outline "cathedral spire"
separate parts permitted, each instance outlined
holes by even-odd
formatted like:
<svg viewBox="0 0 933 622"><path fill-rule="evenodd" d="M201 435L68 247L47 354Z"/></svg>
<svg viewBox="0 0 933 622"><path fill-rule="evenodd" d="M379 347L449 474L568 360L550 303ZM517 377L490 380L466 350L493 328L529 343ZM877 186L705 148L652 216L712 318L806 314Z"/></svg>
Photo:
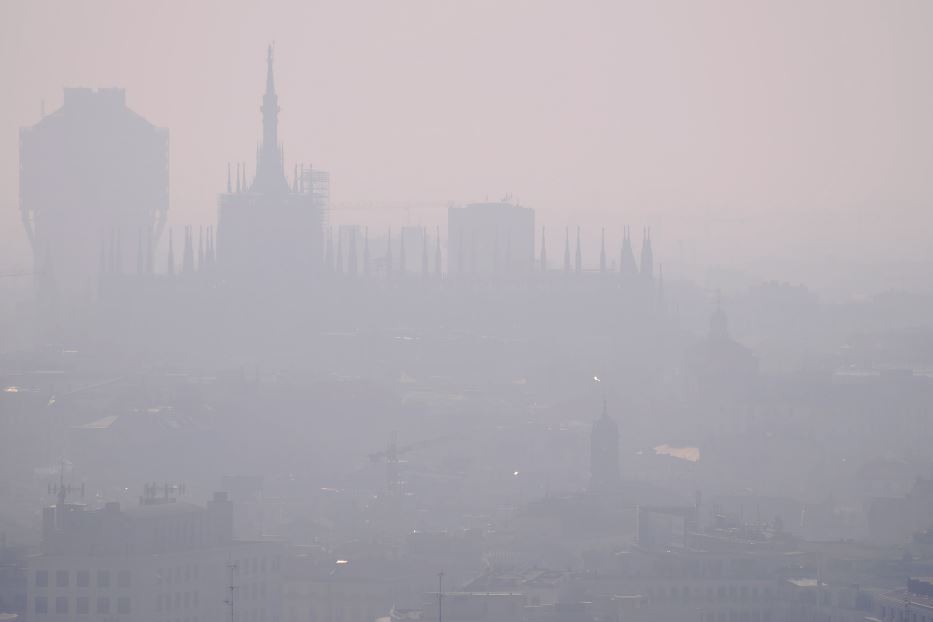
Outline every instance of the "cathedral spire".
<svg viewBox="0 0 933 622"><path fill-rule="evenodd" d="M205 263L205 267L209 268L213 268L214 258L213 225L208 226L206 238Z"/></svg>
<svg viewBox="0 0 933 622"><path fill-rule="evenodd" d="M369 276L370 272L370 255L368 239L368 225L364 231L364 237L363 260L363 276Z"/></svg>
<svg viewBox="0 0 933 622"><path fill-rule="evenodd" d="M643 242L641 256L640 268L642 276L650 280L653 279L653 253L651 243L650 228L645 227L643 235Z"/></svg>
<svg viewBox="0 0 933 622"><path fill-rule="evenodd" d="M546 273L547 269L547 255L545 237L545 228L546 227L542 226L541 231L541 239L540 262L540 269L542 273Z"/></svg>
<svg viewBox="0 0 933 622"><path fill-rule="evenodd" d="M340 276L343 272L343 259L342 242L342 238L339 228L337 232L336 253L336 273Z"/></svg>
<svg viewBox="0 0 933 622"><path fill-rule="evenodd" d="M622 249L620 257L620 274L624 280L628 280L638 272L634 252L631 241L631 234L630 229L627 225L624 229L624 233Z"/></svg>
<svg viewBox="0 0 933 622"><path fill-rule="evenodd" d="M582 274L582 255L580 235L580 228L578 225L577 230L575 259L574 269L576 274Z"/></svg>
<svg viewBox="0 0 933 622"><path fill-rule="evenodd" d="M437 226L436 229L435 259L435 268L437 277L440 279L442 271L442 261L441 250L440 233L439 226Z"/></svg>
<svg viewBox="0 0 933 622"><path fill-rule="evenodd" d="M203 225L199 227L198 253L197 270L202 270L204 266L205 257L204 250L204 234Z"/></svg>
<svg viewBox="0 0 933 622"><path fill-rule="evenodd" d="M600 262L600 272L604 274L607 269L606 253L605 244L605 228L602 228L601 239Z"/></svg>
<svg viewBox="0 0 933 622"><path fill-rule="evenodd" d="M277 124L279 108L275 90L273 64L273 46L270 44L267 49L267 65L266 88L263 100L262 110L263 116L263 141L262 146L264 150L268 150L277 153L278 151L277 136Z"/></svg>
<svg viewBox="0 0 933 622"><path fill-rule="evenodd" d="M348 273L351 277L356 277L358 272L357 229L355 228L349 230L348 253L347 263Z"/></svg>
<svg viewBox="0 0 933 622"><path fill-rule="evenodd" d="M192 231L190 226L185 226L185 239L183 255L182 271L187 274L194 271L194 262L193 239Z"/></svg>
<svg viewBox="0 0 933 622"><path fill-rule="evenodd" d="M169 240L167 262L167 272L168 276L174 276L175 272L175 265L173 245L173 235L171 227L169 230Z"/></svg>
<svg viewBox="0 0 933 622"><path fill-rule="evenodd" d="M389 227L387 231L387 242L385 262L386 275L387 279L391 279L392 271L392 246L391 227Z"/></svg>
<svg viewBox="0 0 933 622"><path fill-rule="evenodd" d="M278 114L280 110L275 89L273 65L273 46L269 45L267 53L267 65L266 90L263 97L261 109L263 120L263 129L262 140L257 158L256 176L249 190L253 192L276 193L287 193L290 188L284 171L283 158L283 152L278 143L277 131L278 127Z"/></svg>
<svg viewBox="0 0 933 622"><path fill-rule="evenodd" d="M658 309L661 315L666 315L666 300L664 284L663 267L659 262L658 271L658 283L657 287L658 303Z"/></svg>
<svg viewBox="0 0 933 622"><path fill-rule="evenodd" d="M564 272L568 274L571 270L570 248L569 237L569 226L565 230L565 242L564 265Z"/></svg>
<svg viewBox="0 0 933 622"><path fill-rule="evenodd" d="M405 229L401 227L400 231L399 248L400 246L399 255L399 272L400 276L405 277L407 269L406 258Z"/></svg>
<svg viewBox="0 0 933 622"><path fill-rule="evenodd" d="M427 277L429 273L428 262L428 241L426 227L422 227L422 277Z"/></svg>

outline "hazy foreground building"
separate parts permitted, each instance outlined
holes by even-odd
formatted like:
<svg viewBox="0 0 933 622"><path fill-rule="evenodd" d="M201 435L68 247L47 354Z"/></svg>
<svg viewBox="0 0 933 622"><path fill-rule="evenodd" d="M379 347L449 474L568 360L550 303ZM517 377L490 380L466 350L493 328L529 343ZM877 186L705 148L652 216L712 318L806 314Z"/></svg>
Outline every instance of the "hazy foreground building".
<svg viewBox="0 0 933 622"><path fill-rule="evenodd" d="M168 131L154 126L126 107L124 89L106 89L66 88L63 106L31 127L22 129L20 137L20 206L23 223L33 251L33 262L38 284L53 278L61 294L93 293L100 271L117 272L151 268L152 253L164 226L169 205Z"/></svg>
<svg viewBox="0 0 933 622"><path fill-rule="evenodd" d="M327 182L327 178L310 170L295 171L294 178L290 185L284 170L284 152L278 141L278 118L279 108L273 73L273 51L270 45L268 52L266 88L261 109L263 121L262 143L258 146L255 176L249 181L245 164L235 166L235 178L229 173L227 193L220 195L218 221L218 263L225 275L236 279L289 281L289 276L308 276L320 268L323 256L323 223L327 188L314 188Z"/></svg>
<svg viewBox="0 0 933 622"><path fill-rule="evenodd" d="M617 492L621 482L619 460L619 433L617 423L609 416L606 402L604 399L602 414L594 423L591 433L590 458L590 479L589 488L591 492L604 493Z"/></svg>
<svg viewBox="0 0 933 622"><path fill-rule="evenodd" d="M28 561L27 619L35 622L83 619L134 622L153 622L167 620L212 620L231 619L231 603L239 620L278 620L280 612L281 551L277 544L266 542L236 542L233 538L233 508L225 493L216 493L206 508L175 500L151 484L138 507L124 510L115 502L93 512L81 505L65 503L63 494L57 505L44 509L42 553Z"/></svg>

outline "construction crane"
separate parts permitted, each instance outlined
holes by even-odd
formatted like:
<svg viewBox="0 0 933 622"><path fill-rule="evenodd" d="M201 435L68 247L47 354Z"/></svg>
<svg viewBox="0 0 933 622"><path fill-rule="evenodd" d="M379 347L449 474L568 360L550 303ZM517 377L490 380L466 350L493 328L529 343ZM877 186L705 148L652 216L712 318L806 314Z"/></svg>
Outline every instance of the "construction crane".
<svg viewBox="0 0 933 622"><path fill-rule="evenodd" d="M356 202L342 202L333 204L332 209L339 211L359 211L368 210L389 211L401 211L430 209L441 210L445 210L455 203L449 202L431 201L387 202L376 202L358 201Z"/></svg>
<svg viewBox="0 0 933 622"><path fill-rule="evenodd" d="M399 456L414 450L429 447L436 444L455 439L456 435L445 435L415 442L400 446L397 445L397 435L393 433L393 438L387 446L386 450L370 453L369 458L371 462L376 463L391 459L397 460Z"/></svg>
<svg viewBox="0 0 933 622"><path fill-rule="evenodd" d="M428 447L454 439L455 435L445 435L415 442L399 447L397 441L397 434L393 433L385 451L374 452L369 454L370 462L376 464L385 461L387 491L392 495L398 494L400 484L398 474L399 457L414 450Z"/></svg>

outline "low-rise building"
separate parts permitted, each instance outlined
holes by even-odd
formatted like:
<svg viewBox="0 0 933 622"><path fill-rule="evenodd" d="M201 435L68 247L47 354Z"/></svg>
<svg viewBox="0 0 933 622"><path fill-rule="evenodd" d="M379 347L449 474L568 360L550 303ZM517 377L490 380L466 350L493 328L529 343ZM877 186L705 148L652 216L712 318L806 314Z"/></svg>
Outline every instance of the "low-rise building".
<svg viewBox="0 0 933 622"><path fill-rule="evenodd" d="M261 620L274 622L280 619L281 547L275 542L241 542L233 540L233 508L225 493L216 493L206 507L151 495L144 497L139 507L123 510L115 502L93 511L80 504L66 504L61 496L57 505L44 509L42 552L28 560L27 581L27 619L36 622L53 622L86 618L111 622L167 622L172 619L199 622L229 618L232 608L241 622Z"/></svg>

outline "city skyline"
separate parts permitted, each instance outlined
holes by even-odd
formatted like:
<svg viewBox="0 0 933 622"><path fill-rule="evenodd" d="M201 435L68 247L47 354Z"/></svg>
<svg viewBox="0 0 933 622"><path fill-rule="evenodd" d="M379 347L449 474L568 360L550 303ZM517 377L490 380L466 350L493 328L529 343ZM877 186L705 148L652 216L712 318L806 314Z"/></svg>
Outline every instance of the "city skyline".
<svg viewBox="0 0 933 622"><path fill-rule="evenodd" d="M278 41L283 102L281 132L288 162L301 161L335 174L334 206L435 204L440 213L449 201L466 203L513 194L522 203L535 207L543 224L553 231L582 224L585 247L596 249L603 226L611 247L620 243L623 225L651 225L664 233L657 241L668 258L669 275L704 279L705 273L688 273L682 257L695 257L702 270L717 266L750 276L804 282L837 295L872 294L882 289L884 279L916 284L928 262L922 243L912 240L926 212L918 207L928 194L922 163L926 155L905 165L886 165L877 171L901 170L899 175L914 175L910 185L859 173L858 166L906 152L897 143L909 136L893 127L864 125L865 136L886 141L886 150L842 146L860 135L813 134L810 120L831 115L855 130L854 119L888 108L898 113L873 115L872 120L894 118L917 125L909 135L915 142L925 135L925 120L909 113L922 104L930 73L915 64L899 63L897 73L876 64L889 57L893 63L910 53L910 63L926 57L913 52L920 43L915 29L924 19L891 18L896 31L880 31L874 12L882 9L857 4L833 14L828 7L801 15L800 26L787 26L791 11L771 12L774 27L797 28L801 55L810 54L843 80L858 68L862 86L842 82L846 89L872 89L870 98L841 99L847 90L826 85L817 89L804 88L813 78L803 56L790 55L782 66L777 47L779 33L764 25L757 11L723 3L739 32L759 32L759 39L738 38L748 57L770 70L760 74L772 90L743 90L765 128L766 114L791 125L782 132L787 138L812 136L818 149L804 149L807 159L821 154L821 162L799 160L802 167L794 176L785 160L766 166L769 143L750 137L742 167L709 171L696 181L700 168L687 175L674 166L662 181L637 173L650 164L689 154L696 165L727 149L737 156L736 134L719 132L719 140L730 141L715 149L708 135L715 128L733 126L740 117L716 118L729 110L725 98L730 91L715 92L715 84L743 84L748 70L733 63L707 66L714 91L687 91L697 120L673 135L659 116L642 114L646 109L606 108L613 100L648 107L673 106L673 85L692 85L671 37L678 26L673 13L636 5L609 9L605 4L586 5L567 24L570 41L579 34L642 23L644 33L597 37L576 52L563 54L562 47L545 51L545 37L556 29L556 5L543 5L537 11L503 8L502 20L491 19L492 7L480 4L469 10L438 4L432 11L417 11L418 21L400 23L400 32L420 33L426 44L451 31L452 20L466 19L453 41L464 43L485 27L492 33L518 28L524 18L540 26L526 54L509 60L513 67L553 67L554 73L526 72L531 89L516 88L499 113L487 104L459 117L458 95L471 102L484 92L483 84L503 86L506 77L490 63L490 52L468 55L469 47L443 46L438 62L455 58L454 67L473 69L456 74L461 82L438 106L398 106L417 93L426 93L428 82L416 77L437 65L407 64L421 39L389 48L384 61L360 52L343 54L344 63L313 70L324 54L274 26L274 11L252 15L255 26L247 31L250 44L194 50L195 27L210 17L194 8L189 23L175 38L179 55L152 56L133 43L106 40L75 45L72 59L92 54L94 63L64 63L43 72L43 83L30 88L24 66L6 63L1 67L18 87L14 89L16 112L3 132L13 132L37 119L42 100L48 112L56 108L61 86L126 87L129 106L176 137L171 146L172 197L169 224L198 226L214 223L214 196L224 186L227 160L249 160L257 133L255 87L263 68L258 53L270 40ZM523 142L489 141L488 148L516 155L492 162L474 156L462 163L450 158L482 147L474 138L463 142L472 117L478 125L471 131L479 138L498 128L531 93L553 92L551 82L570 85L559 90L577 113L568 115L556 97L536 98L544 104L539 116L531 117L515 131L547 128L549 150L556 155L525 158ZM577 148L595 135L579 125L587 117L611 129L605 139L618 147L619 159L607 158L618 171L600 166L581 176L572 162L603 152ZM372 213L373 226L443 224L438 217L416 209L382 209ZM836 33L855 56L849 61L826 50L810 30L830 15L845 15ZM817 192L805 188L814 183L813 169L831 165L845 178L875 184L848 199L835 191L845 187L827 177ZM899 42L874 64L856 64L863 37ZM9 271L28 270L23 251L26 243L15 231L5 246ZM17 46L5 59L37 57L41 37L6 37L8 46ZM198 67L224 92L218 113L203 117L211 93L190 73ZM296 9L310 23L320 13L320 20L344 24L351 16L329 5ZM647 50L668 51L658 57L657 87L669 90L643 89L652 83L638 55L617 52ZM787 108L759 97L771 91L786 98L809 92L812 113L806 114L805 101ZM384 129L366 132L373 137L363 144L358 143L346 124L382 120ZM696 29L676 32L704 43L720 28L707 22L702 11ZM818 208L820 216L798 231L788 222L796 209ZM14 209L16 178L0 178L7 209ZM909 81L916 96L883 87L879 80ZM47 5L35 4L21 15L27 24L42 18ZM407 162L383 156L392 145L406 145ZM619 120L641 124L645 129L628 135L618 135ZM174 91L191 105L169 105L159 93ZM373 74L369 63L398 61L392 71ZM708 185L745 188L743 197L726 195ZM444 154L427 169L417 162L428 153ZM393 75L412 88L384 90ZM102 15L115 19L124 10L102 4ZM671 121L686 122L684 107L671 108ZM775 241L782 237L796 237L795 253ZM802 265L821 256L828 259L818 271ZM129 79L134 68L153 78L145 83ZM171 8L153 13L154 23L170 19ZM583 113L578 104L596 101L596 110ZM220 11L213 19L234 19L233 12ZM370 29L377 25L364 18L359 27ZM376 42L386 35L366 30ZM576 140L561 127L574 127ZM841 156L835 162L827 157L835 150ZM384 166L375 168L373 158L382 159ZM3 161L16 162L9 150ZM50 28L60 28L50 15ZM911 5L912 10L923 10L922 5Z"/></svg>
<svg viewBox="0 0 933 622"><path fill-rule="evenodd" d="M14 622L933 622L933 176L933 4L923 1L825 0L821 2L474 0L203 2L11 0L0 5L0 84L13 86L0 105L0 620Z"/></svg>

